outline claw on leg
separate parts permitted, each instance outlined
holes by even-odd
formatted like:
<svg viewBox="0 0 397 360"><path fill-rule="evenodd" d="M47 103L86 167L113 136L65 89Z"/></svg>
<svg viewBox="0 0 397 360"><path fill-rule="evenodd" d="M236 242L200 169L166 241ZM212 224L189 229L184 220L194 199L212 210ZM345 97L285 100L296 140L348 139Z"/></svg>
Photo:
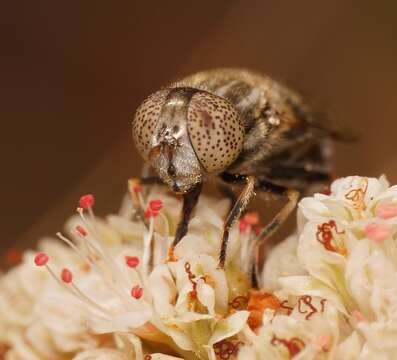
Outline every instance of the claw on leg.
<svg viewBox="0 0 397 360"><path fill-rule="evenodd" d="M253 287L258 287L258 282L259 266L261 245L265 243L282 225L286 220L290 214L295 208L297 204L299 197L299 192L296 190L289 189L284 192L288 199L287 203L272 220L271 222L266 225L255 239L255 243L253 248L252 259L252 269L251 280Z"/></svg>
<svg viewBox="0 0 397 360"><path fill-rule="evenodd" d="M203 184L199 183L191 190L183 195L183 204L181 216L180 220L178 224L174 240L168 251L168 261L176 261L177 259L175 255L175 248L177 245L187 233L188 229L189 222L192 214L198 202L199 197L202 189L202 185Z"/></svg>
<svg viewBox="0 0 397 360"><path fill-rule="evenodd" d="M176 262L178 259L175 254L175 248L172 244L168 249L167 262Z"/></svg>

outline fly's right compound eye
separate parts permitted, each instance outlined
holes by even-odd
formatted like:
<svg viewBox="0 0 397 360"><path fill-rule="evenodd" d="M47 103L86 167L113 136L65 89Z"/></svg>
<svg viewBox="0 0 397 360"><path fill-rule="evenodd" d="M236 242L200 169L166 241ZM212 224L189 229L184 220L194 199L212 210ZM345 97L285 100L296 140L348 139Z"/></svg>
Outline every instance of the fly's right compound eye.
<svg viewBox="0 0 397 360"><path fill-rule="evenodd" d="M189 107L187 119L187 127L190 139L198 159L205 170L209 173L215 173L224 170L235 160L242 150L244 138L244 127L240 115L233 105L225 99L210 93L202 91L195 94L192 98Z"/></svg>
<svg viewBox="0 0 397 360"><path fill-rule="evenodd" d="M154 136L159 117L168 94L168 90L161 90L151 95L146 99L143 102L137 109L133 123L133 136L136 147L143 158L147 161L149 160L149 154L151 150L153 137Z"/></svg>

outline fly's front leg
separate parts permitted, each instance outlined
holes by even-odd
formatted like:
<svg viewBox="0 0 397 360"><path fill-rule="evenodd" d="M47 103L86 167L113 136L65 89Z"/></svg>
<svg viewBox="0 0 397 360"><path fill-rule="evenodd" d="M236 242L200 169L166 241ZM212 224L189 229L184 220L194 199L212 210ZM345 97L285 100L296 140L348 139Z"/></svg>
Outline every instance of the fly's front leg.
<svg viewBox="0 0 397 360"><path fill-rule="evenodd" d="M239 180L245 179L246 183L239 197L235 203L228 216L224 224L223 229L221 240L221 245L219 257L219 267L224 269L226 258L227 252L227 248L230 230L234 223L240 216L245 209L254 194L255 181L255 177L251 176L244 177L240 175Z"/></svg>
<svg viewBox="0 0 397 360"><path fill-rule="evenodd" d="M282 225L286 220L291 212L295 209L299 198L299 192L296 190L288 189L281 186L275 185L265 181L261 181L258 186L259 190L272 193L278 195L282 195L286 196L288 200L286 204L265 227L264 227L256 238L252 256L252 283L254 287L258 287L259 260L260 258L259 253L261 245L269 239Z"/></svg>
<svg viewBox="0 0 397 360"><path fill-rule="evenodd" d="M168 256L168 261L176 261L176 258L174 254L174 250L177 245L182 239L186 235L188 228L188 226L192 213L196 206L202 189L202 185L203 184L199 183L191 190L183 195L183 206L181 216L177 228L173 243L169 249Z"/></svg>

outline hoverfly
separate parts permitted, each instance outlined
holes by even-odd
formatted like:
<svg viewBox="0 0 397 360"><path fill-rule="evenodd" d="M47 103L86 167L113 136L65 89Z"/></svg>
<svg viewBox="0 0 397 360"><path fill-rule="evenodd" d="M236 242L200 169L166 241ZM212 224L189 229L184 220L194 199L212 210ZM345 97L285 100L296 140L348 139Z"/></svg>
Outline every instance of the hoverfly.
<svg viewBox="0 0 397 360"><path fill-rule="evenodd" d="M187 232L190 217L197 203L204 182L209 178L216 178L226 190L230 184L241 184L243 188L224 223L219 252L219 266L224 269L226 257L229 232L233 224L240 216L255 193L263 194L270 193L283 196L287 199L287 203L268 225L263 228L257 238L257 246L276 231L295 207L300 195L316 184L327 184L330 179L330 146L333 139L339 139L338 133L332 129L306 105L301 96L268 77L251 71L238 69L218 69L197 73L152 94L137 109L133 123L133 136L136 147L146 162L154 168L160 178L173 192L183 194L183 209L169 256L173 258L173 250Z"/></svg>

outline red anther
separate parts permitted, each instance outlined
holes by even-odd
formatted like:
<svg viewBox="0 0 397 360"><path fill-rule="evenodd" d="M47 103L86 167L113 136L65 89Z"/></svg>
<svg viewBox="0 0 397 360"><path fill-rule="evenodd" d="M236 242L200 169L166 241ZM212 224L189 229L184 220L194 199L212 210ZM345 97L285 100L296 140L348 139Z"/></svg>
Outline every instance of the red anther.
<svg viewBox="0 0 397 360"><path fill-rule="evenodd" d="M135 285L131 290L131 296L136 299L140 299L142 297L144 289L138 285Z"/></svg>
<svg viewBox="0 0 397 360"><path fill-rule="evenodd" d="M144 214L146 218L149 218L153 216L153 213L151 209L149 208L148 207L145 211L145 214Z"/></svg>
<svg viewBox="0 0 397 360"><path fill-rule="evenodd" d="M76 225L76 230L79 235L83 237L87 236L88 234L87 230L83 227L79 225L77 227Z"/></svg>
<svg viewBox="0 0 397 360"><path fill-rule="evenodd" d="M61 273L61 278L63 282L67 284L71 283L73 279L73 275L71 271L69 269L65 268L64 268Z"/></svg>
<svg viewBox="0 0 397 360"><path fill-rule="evenodd" d="M80 207L86 210L93 207L94 203L95 203L95 199L93 195L89 194L82 196L79 201L79 203Z"/></svg>
<svg viewBox="0 0 397 360"><path fill-rule="evenodd" d="M156 212L160 211L163 207L163 202L161 200L157 199L156 200L152 200L149 202L149 206L152 211Z"/></svg>
<svg viewBox="0 0 397 360"><path fill-rule="evenodd" d="M139 265L140 261L138 257L134 256L126 256L125 258L126 264L128 267L133 268L137 267Z"/></svg>
<svg viewBox="0 0 397 360"><path fill-rule="evenodd" d="M159 213L158 211L153 211L152 209L148 208L147 208L145 212L145 217L148 218L152 217L156 217Z"/></svg>
<svg viewBox="0 0 397 360"><path fill-rule="evenodd" d="M37 266L42 266L46 265L49 260L49 258L47 254L43 253L38 253L35 257L34 261Z"/></svg>
<svg viewBox="0 0 397 360"><path fill-rule="evenodd" d="M139 179L135 178L132 178L128 180L128 185L130 193L131 192L137 193L141 193L143 191L143 187L141 184Z"/></svg>
<svg viewBox="0 0 397 360"><path fill-rule="evenodd" d="M249 225L257 225L259 222L259 217L257 213L255 212L249 212L245 214L244 219Z"/></svg>
<svg viewBox="0 0 397 360"><path fill-rule="evenodd" d="M240 219L239 223L239 227L240 233L245 233L249 225L247 221L243 218L244 219Z"/></svg>
<svg viewBox="0 0 397 360"><path fill-rule="evenodd" d="M143 186L139 184L134 186L133 185L132 191L133 189L134 193L141 193L143 190Z"/></svg>

